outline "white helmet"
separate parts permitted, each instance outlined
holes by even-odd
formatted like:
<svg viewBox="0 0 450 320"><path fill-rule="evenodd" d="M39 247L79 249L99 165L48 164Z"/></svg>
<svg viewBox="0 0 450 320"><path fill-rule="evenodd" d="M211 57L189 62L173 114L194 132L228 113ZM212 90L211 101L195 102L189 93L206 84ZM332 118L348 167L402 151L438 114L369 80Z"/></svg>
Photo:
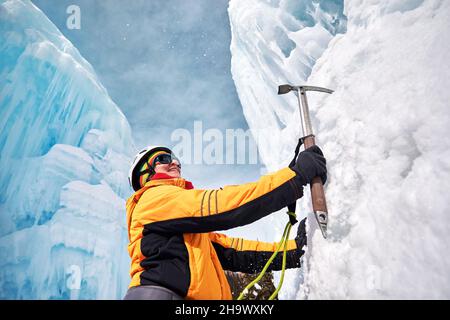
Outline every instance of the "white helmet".
<svg viewBox="0 0 450 320"><path fill-rule="evenodd" d="M140 151L135 157L130 168L128 178L130 185L133 189L135 191L139 190L142 186L141 186L139 181L140 175L138 171L147 160L147 156L157 151L164 151L168 153L173 153L170 149L166 147L156 146L147 146ZM154 170L151 167L150 170ZM153 172L151 175L155 173Z"/></svg>

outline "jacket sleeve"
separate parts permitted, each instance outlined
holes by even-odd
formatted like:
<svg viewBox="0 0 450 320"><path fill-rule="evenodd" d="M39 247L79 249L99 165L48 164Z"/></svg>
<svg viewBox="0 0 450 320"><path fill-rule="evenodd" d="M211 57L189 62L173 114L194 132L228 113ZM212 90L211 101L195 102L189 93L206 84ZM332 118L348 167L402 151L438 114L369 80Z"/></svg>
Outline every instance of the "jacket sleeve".
<svg viewBox="0 0 450 320"><path fill-rule="evenodd" d="M227 270L235 272L254 273L261 271L271 256L276 250L278 243L270 243L255 241L245 240L241 238L231 238L223 234L215 233L210 233L209 235L223 268ZM300 259L304 252L301 248L297 248L296 240L289 240L287 245L286 264L286 268L297 268L301 266ZM282 247L277 255L270 265L268 269L277 271L282 269L283 248Z"/></svg>
<svg viewBox="0 0 450 320"><path fill-rule="evenodd" d="M219 189L205 190L192 189L186 190L171 186L160 186L150 189L144 193L135 208L140 213L138 218L141 225L145 225L145 232L176 233L203 233L220 230L224 230L249 224L271 213L279 210L303 196L303 188L298 177L294 171L289 168L284 168L274 173L262 176L257 182L228 186Z"/></svg>

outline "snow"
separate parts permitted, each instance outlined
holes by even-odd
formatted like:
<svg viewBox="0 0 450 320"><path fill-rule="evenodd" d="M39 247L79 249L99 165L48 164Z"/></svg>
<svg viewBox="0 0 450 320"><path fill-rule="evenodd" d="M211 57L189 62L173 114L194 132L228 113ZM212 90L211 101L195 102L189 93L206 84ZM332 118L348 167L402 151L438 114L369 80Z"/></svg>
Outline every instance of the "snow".
<svg viewBox="0 0 450 320"><path fill-rule="evenodd" d="M297 102L294 95L276 96L277 85L285 83L317 85L335 90L334 94L309 93L308 97L317 141L327 157L329 174L326 192L330 218L328 240L323 239L311 213L309 193L298 202L297 215L308 215L308 248L303 271L289 271L280 297L286 299L448 299L450 295L450 259L445 253L450 244L449 202L446 193L450 186L450 116L448 112L450 43L446 30L450 30L450 2L442 0L405 1L399 0L345 1L346 28L334 33L325 28L321 21L292 30L286 29L284 17L294 14L286 1L239 1L231 0L229 10L232 33L232 71L245 116L253 133L258 136L258 146L263 160L270 171L288 164L300 132ZM284 57L272 31L279 27L294 44L290 56ZM279 230L284 221L273 219L271 229ZM317 2L298 1L305 5ZM275 233L273 240L280 238Z"/></svg>
<svg viewBox="0 0 450 320"><path fill-rule="evenodd" d="M0 1L0 164L2 169L0 173L0 299L119 299L123 297L129 282L126 226L125 221L125 200L131 193L127 180L128 167L134 150L130 127L123 114L110 98L90 65L39 9L29 1Z"/></svg>

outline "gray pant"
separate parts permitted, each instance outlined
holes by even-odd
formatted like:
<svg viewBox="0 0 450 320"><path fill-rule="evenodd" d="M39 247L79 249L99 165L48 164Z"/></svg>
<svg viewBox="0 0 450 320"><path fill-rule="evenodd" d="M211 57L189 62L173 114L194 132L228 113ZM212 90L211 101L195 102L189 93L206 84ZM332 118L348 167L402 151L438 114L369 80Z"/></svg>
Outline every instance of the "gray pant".
<svg viewBox="0 0 450 320"><path fill-rule="evenodd" d="M131 287L127 292L123 300L183 300L183 298L172 291L166 288L158 286L150 285L143 285L139 286Z"/></svg>

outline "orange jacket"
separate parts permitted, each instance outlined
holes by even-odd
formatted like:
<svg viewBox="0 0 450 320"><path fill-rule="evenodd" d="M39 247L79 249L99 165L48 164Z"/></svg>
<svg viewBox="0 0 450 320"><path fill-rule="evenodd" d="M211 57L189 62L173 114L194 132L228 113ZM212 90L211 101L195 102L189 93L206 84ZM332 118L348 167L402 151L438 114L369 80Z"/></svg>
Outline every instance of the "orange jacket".
<svg viewBox="0 0 450 320"><path fill-rule="evenodd" d="M131 280L130 287L141 285L157 285L165 287L188 299L232 299L231 291L223 269L251 273L260 271L278 244L232 238L212 231L223 230L248 224L284 207L302 196L303 189L295 172L287 167L275 173L263 176L256 182L210 190L185 189L186 182L184 178L152 180L130 197L127 202L127 218L129 237L128 249L131 259ZM300 257L303 253L294 240L288 240L288 267L300 267ZM279 254L272 265L271 270L279 270L281 266L281 255Z"/></svg>

